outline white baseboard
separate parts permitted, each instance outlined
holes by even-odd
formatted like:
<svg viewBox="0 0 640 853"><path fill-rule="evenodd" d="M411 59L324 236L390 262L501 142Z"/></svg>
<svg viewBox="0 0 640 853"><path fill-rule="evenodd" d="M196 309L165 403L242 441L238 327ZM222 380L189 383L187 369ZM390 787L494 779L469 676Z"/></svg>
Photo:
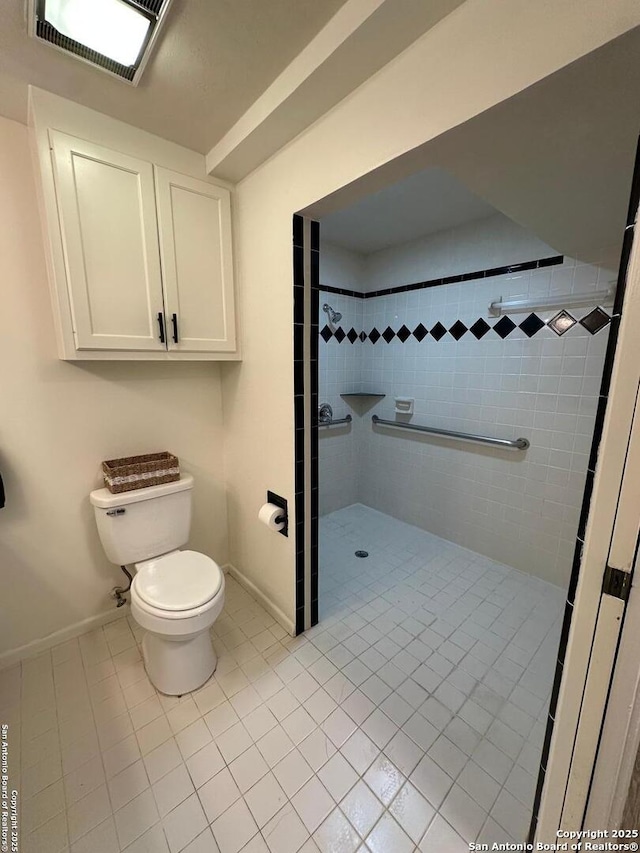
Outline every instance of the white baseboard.
<svg viewBox="0 0 640 853"><path fill-rule="evenodd" d="M229 574L255 598L265 609L292 637L295 636L295 625L293 621L287 617L283 611L275 604L249 579L238 569L230 563L223 566L223 571Z"/></svg>
<svg viewBox="0 0 640 853"><path fill-rule="evenodd" d="M36 640L17 648L0 654L0 670L10 667L21 661L35 656L48 649L93 630L103 625L124 617L129 611L129 607L125 606L117 609L113 606L110 610L86 619L55 632L43 638Z"/></svg>
<svg viewBox="0 0 640 853"><path fill-rule="evenodd" d="M34 657L46 650L125 616L129 611L128 605L121 608L114 608L76 623L53 633L12 650L0 653L0 670L5 669L18 663L23 660ZM267 611L291 636L295 636L295 625L278 606L273 603L255 584L233 565L227 563L222 570L233 576Z"/></svg>

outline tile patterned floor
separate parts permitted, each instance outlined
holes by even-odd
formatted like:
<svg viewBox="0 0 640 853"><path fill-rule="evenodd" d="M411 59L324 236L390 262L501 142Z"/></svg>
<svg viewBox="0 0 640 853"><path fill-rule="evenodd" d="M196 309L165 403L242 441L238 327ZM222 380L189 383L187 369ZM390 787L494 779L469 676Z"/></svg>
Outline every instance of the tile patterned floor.
<svg viewBox="0 0 640 853"><path fill-rule="evenodd" d="M147 679L139 653L140 630L128 617L0 673L0 717L10 724L11 764L21 766L22 853L313 853L412 853L463 853L471 840L521 839L526 830L541 745L563 597L562 591L357 504L322 518L322 622L304 636L293 640L234 580L228 579L226 607L213 632L220 662L215 676L203 689L178 699L159 696ZM358 547L371 552L366 560L353 556Z"/></svg>

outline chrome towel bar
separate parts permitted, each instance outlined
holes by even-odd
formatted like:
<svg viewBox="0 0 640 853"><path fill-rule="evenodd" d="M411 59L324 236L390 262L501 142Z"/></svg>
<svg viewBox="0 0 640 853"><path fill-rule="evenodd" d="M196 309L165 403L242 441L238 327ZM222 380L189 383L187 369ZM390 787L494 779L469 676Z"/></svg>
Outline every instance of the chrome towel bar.
<svg viewBox="0 0 640 853"><path fill-rule="evenodd" d="M430 427L414 424L381 419L376 415L372 415L372 423L375 425L381 425L442 436L487 445L519 450L527 449L530 445L529 439L519 438L513 440L496 438L482 435L470 434L444 429Z"/></svg>
<svg viewBox="0 0 640 853"><path fill-rule="evenodd" d="M317 425L321 428L347 424L352 422L352 417L349 413L346 417L338 419L334 419L330 421L323 423L321 422Z"/></svg>

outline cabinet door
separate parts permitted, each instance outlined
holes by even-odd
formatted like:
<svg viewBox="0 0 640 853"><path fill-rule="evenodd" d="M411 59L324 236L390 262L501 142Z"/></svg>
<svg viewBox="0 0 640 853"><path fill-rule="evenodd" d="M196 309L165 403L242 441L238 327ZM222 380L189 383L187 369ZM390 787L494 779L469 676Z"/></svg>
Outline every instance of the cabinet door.
<svg viewBox="0 0 640 853"><path fill-rule="evenodd" d="M161 255L167 314L169 349L188 352L228 352L236 349L231 229L230 194L225 188L156 167L156 181Z"/></svg>
<svg viewBox="0 0 640 853"><path fill-rule="evenodd" d="M163 296L159 254L153 166L149 163L52 130L50 134L59 215L76 344L77 350L165 350L167 345L161 339L158 315L163 316Z"/></svg>

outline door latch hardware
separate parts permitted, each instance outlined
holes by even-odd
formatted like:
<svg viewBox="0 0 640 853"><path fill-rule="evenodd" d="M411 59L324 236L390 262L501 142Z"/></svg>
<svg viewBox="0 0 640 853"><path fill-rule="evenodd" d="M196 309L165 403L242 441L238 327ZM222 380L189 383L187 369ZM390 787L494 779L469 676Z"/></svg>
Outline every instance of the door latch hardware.
<svg viewBox="0 0 640 853"><path fill-rule="evenodd" d="M615 597L624 601L628 601L631 583L631 577L630 573L624 571L607 565L605 571L603 582L602 593Z"/></svg>

